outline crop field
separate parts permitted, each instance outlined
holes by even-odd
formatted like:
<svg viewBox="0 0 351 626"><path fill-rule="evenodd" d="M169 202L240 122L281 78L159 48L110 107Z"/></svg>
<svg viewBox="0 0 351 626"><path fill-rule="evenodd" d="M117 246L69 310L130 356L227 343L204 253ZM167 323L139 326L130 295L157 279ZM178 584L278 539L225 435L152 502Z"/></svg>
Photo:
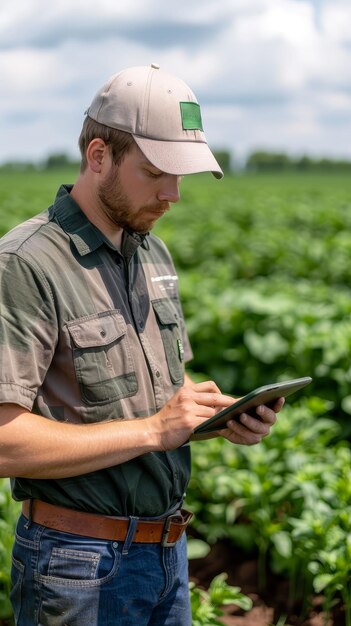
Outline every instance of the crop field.
<svg viewBox="0 0 351 626"><path fill-rule="evenodd" d="M219 182L206 174L183 179L181 202L170 209L154 230L168 245L177 267L184 311L195 358L188 366L197 380L214 379L224 392L238 396L266 383L303 376L313 376L313 384L288 401L269 437L255 447L232 446L221 439L193 443L193 470L186 503L196 514L191 534L213 548L222 541L235 553L239 549L257 557L257 584L263 599L271 574L289 585L284 604L274 607L275 624L283 614L280 624L323 624L312 620L316 597L320 598L319 614L331 626L351 625L351 321L351 177L345 174L292 174L232 175ZM60 184L74 182L76 170L0 172L0 234L50 205ZM8 587L9 555L17 506L10 503L7 480L0 481L0 619L9 617ZM209 626L221 618L213 614L213 602L203 609L204 600L193 594L193 626ZM238 592L237 603L249 615L249 606ZM222 581L222 601L233 596Z"/></svg>

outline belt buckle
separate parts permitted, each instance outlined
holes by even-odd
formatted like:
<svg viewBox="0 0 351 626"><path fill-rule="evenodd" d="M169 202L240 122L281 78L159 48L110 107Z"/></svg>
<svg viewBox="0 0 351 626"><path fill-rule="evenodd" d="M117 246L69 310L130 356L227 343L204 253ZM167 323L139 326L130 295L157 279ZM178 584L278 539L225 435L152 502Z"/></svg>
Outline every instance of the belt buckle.
<svg viewBox="0 0 351 626"><path fill-rule="evenodd" d="M178 513L174 513L166 518L163 530L161 542L162 547L174 547L176 544L178 540L177 540L173 542L169 542L168 539L170 531L170 528L173 521L178 520L178 521L183 519L181 515Z"/></svg>

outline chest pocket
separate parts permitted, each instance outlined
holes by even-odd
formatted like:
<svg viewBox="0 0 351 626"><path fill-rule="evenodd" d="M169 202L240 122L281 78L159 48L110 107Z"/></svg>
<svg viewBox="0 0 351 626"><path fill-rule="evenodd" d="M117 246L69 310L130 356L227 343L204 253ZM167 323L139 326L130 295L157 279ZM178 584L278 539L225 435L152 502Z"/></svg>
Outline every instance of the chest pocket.
<svg viewBox="0 0 351 626"><path fill-rule="evenodd" d="M173 383L182 383L184 379L183 348L183 344L180 326L179 316L171 300L167 299L152 300L152 305L155 313L165 351L168 366L171 379Z"/></svg>
<svg viewBox="0 0 351 626"><path fill-rule="evenodd" d="M127 325L122 315L117 310L113 310L77 319L67 324L67 328L71 338L75 371L84 402L90 405L95 404L106 404L110 402L134 395L137 391L138 387L134 364L127 334Z"/></svg>

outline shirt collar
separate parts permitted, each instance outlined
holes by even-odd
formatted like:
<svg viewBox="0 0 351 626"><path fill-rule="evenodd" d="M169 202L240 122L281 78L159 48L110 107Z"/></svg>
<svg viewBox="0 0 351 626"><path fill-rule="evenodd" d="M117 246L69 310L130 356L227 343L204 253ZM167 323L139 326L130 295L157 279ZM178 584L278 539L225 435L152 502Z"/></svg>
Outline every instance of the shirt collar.
<svg viewBox="0 0 351 626"><path fill-rule="evenodd" d="M104 244L116 252L116 248L113 245L96 226L91 223L75 201L70 195L73 185L62 185L59 189L53 205L49 210L50 219L55 217L62 228L68 235L80 255L84 256L94 251ZM127 233L125 230L123 241L123 253L130 257L140 245L146 249L150 248L145 235L137 233Z"/></svg>

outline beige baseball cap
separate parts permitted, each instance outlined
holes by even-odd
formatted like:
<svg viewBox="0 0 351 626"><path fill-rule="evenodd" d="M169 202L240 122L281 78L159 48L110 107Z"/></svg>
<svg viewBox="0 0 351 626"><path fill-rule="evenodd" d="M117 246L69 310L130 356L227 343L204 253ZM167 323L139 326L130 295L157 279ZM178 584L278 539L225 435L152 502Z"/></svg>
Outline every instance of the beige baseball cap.
<svg viewBox="0 0 351 626"><path fill-rule="evenodd" d="M110 127L131 133L142 152L153 165L164 172L177 175L182 175L207 171L211 171L216 178L223 178L223 172L208 146L203 130L200 107L192 90L180 79L160 70L159 65L153 64L149 66L141 66L128 68L112 76L97 93L86 113L91 118L100 123Z"/></svg>

